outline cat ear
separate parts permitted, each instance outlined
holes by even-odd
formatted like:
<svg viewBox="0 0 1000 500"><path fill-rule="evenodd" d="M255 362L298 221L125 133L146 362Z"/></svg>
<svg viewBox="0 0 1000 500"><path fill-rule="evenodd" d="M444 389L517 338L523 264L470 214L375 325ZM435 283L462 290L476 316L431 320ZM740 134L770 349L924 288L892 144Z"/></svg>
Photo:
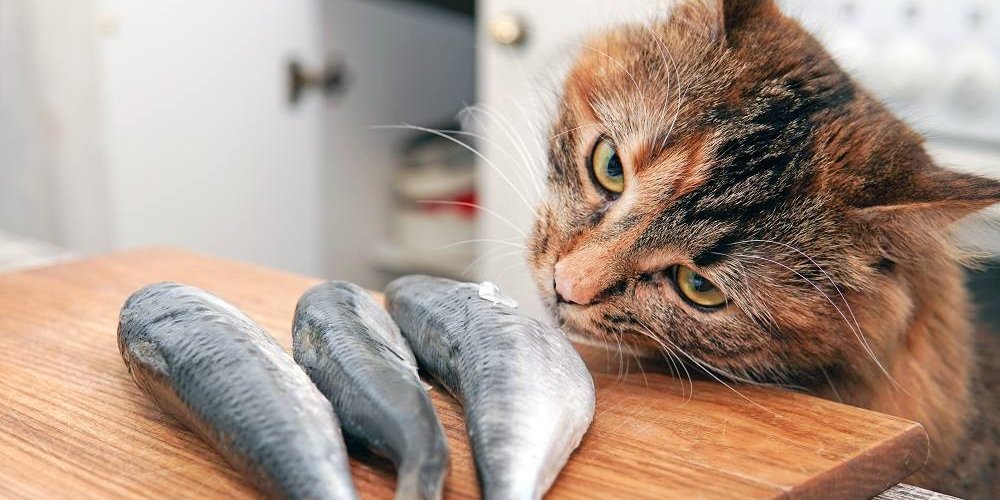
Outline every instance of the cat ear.
<svg viewBox="0 0 1000 500"><path fill-rule="evenodd" d="M919 260L929 247L939 246L950 240L950 228L953 223L966 216L1000 202L1000 182L983 177L955 172L932 166L926 171L917 175L914 181L901 186L889 183L876 189L882 200L874 205L855 209L883 258L887 258L891 261Z"/></svg>
<svg viewBox="0 0 1000 500"><path fill-rule="evenodd" d="M956 172L937 167L932 165L915 174L911 182L904 185L880 186L879 200L876 204L858 209L858 214L872 225L895 225L912 220L919 220L943 227L975 212L1000 202L1000 181L975 175Z"/></svg>
<svg viewBox="0 0 1000 500"><path fill-rule="evenodd" d="M780 11L774 0L721 0L722 9L723 25L726 34L730 36L734 32L743 27L752 20L780 15Z"/></svg>
<svg viewBox="0 0 1000 500"><path fill-rule="evenodd" d="M780 15L780 11L774 0L685 0L673 5L671 17L680 20L684 25L705 27L712 38L717 39L722 39L735 36L739 30L755 19Z"/></svg>

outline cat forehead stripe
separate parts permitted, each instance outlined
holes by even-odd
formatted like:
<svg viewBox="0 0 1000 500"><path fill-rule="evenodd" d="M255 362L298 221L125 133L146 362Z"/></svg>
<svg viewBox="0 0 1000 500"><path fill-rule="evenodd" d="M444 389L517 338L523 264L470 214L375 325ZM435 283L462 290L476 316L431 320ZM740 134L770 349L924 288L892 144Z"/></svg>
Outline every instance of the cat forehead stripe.
<svg viewBox="0 0 1000 500"><path fill-rule="evenodd" d="M706 113L702 126L715 128L715 144L709 164L709 178L697 188L682 196L674 204L665 207L636 242L635 251L674 243L673 228L736 223L735 227L708 237L703 230L694 238L703 241L693 257L696 263L710 265L724 258L721 251L730 243L746 237L745 229L767 214L787 207L816 173L813 169L813 134L820 116L851 101L854 95L853 85L844 78L835 87L819 92L805 92L798 81L767 82L748 94L743 103L718 107Z"/></svg>

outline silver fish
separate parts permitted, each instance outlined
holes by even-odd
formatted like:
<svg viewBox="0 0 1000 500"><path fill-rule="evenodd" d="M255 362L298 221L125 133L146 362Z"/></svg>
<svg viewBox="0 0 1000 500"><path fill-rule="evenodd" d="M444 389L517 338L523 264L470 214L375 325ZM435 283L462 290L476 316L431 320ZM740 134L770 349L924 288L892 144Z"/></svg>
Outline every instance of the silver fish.
<svg viewBox="0 0 1000 500"><path fill-rule="evenodd" d="M174 283L158 283L142 288L127 299L119 317L118 342L123 359L136 384L160 406L208 442L236 468L251 477L262 490L275 497L320 499L357 499L350 475L346 450L332 406L275 340L241 311L203 290Z"/></svg>
<svg viewBox="0 0 1000 500"><path fill-rule="evenodd" d="M386 456L395 464L399 472L396 499L440 499L450 462L447 442L431 401L417 374L417 365L413 354L393 320L368 292L360 287L343 281L331 281L309 289L299 300L293 324L293 356L332 404L342 423L345 435Z"/></svg>
<svg viewBox="0 0 1000 500"><path fill-rule="evenodd" d="M518 314L512 306L479 297L479 285L425 276L408 276L393 281L386 288L388 310L413 348L419 363L463 403L468 431L482 494L487 499L538 499L547 491L586 432L594 416L595 396L593 380L578 353L560 331Z"/></svg>

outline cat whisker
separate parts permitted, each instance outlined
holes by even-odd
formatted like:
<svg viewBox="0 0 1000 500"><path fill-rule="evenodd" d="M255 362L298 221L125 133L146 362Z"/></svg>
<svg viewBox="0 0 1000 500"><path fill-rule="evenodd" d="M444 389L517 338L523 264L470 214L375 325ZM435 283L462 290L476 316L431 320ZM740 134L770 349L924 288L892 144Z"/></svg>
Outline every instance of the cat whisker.
<svg viewBox="0 0 1000 500"><path fill-rule="evenodd" d="M538 184L541 186L540 193L544 192L544 181L547 168L545 161L545 155L546 145L542 143L541 138L544 134L541 126L533 125L525 106L520 103L515 103L523 119L528 127L531 128L531 137L536 149L540 156L536 157L536 161L532 162L534 166L534 178L538 180Z"/></svg>
<svg viewBox="0 0 1000 500"><path fill-rule="evenodd" d="M688 390L685 401L685 404L693 398L694 387L693 386L693 379L689 371L681 358L668 346L664 343L661 342L662 348L661 352L665 352L668 356L666 358L670 364L673 370L675 370L679 379L681 376L681 369L684 373L684 377L687 379L688 385ZM683 384L682 386L682 396L684 395Z"/></svg>
<svg viewBox="0 0 1000 500"><path fill-rule="evenodd" d="M756 317L765 324L772 325L775 323L772 313L766 307L756 307L751 310L746 312ZM745 290L753 290L747 277L751 274L742 261L737 258L732 259L739 267L741 271L741 277L743 284ZM728 253L710 252L711 254L724 257L731 257Z"/></svg>
<svg viewBox="0 0 1000 500"><path fill-rule="evenodd" d="M463 130L433 129L436 133L435 135L445 134L455 136L463 136L472 137L494 147L510 160L513 165L519 166L523 163L516 159L507 149L502 147L495 141L491 140L480 134ZM420 131L427 131L424 127L406 124L402 124L395 126L391 126L373 127L376 128L396 128ZM515 175L517 175L519 181L525 184L531 185L530 174L528 180L523 176L519 170L515 169ZM472 147L462 141L456 141L471 151ZM452 137L452 142L456 142Z"/></svg>
<svg viewBox="0 0 1000 500"><path fill-rule="evenodd" d="M463 277L474 267L482 261L489 259L497 260L512 256L521 255L525 252L522 250L514 250L503 252L498 254L496 250L502 250L503 248L495 249L484 253L476 258L462 270L461 275Z"/></svg>
<svg viewBox="0 0 1000 500"><path fill-rule="evenodd" d="M636 332L647 337L659 346L661 355L670 363L671 369L676 371L677 377L681 377L681 368L683 368L684 373L688 381L689 389L686 397L685 404L690 401L693 396L693 380L686 366L671 348L649 331L647 327L637 322L636 324L643 329ZM673 362L675 357L680 368ZM684 395L683 384L682 385L682 396Z"/></svg>
<svg viewBox="0 0 1000 500"><path fill-rule="evenodd" d="M680 377L680 371L674 363L673 359L676 355L670 347L665 344L662 340L658 338L644 325L637 321L636 325L642 329L636 332L646 337L651 340L659 346L661 352L671 365L672 369L675 369L678 377ZM693 380L684 363L677 357L677 360L680 366L684 371L689 383L690 388L690 392L687 400L689 401L693 394ZM682 396L683 394L683 385L682 387Z"/></svg>
<svg viewBox="0 0 1000 500"><path fill-rule="evenodd" d="M841 309L817 284L797 271L788 266L774 260L759 256L739 254L733 254L739 257L756 259L766 261L782 267L798 276L812 286L829 302L848 325L848 326L859 341L866 352L873 360L881 371L883 372L890 382L905 393L909 395L910 393L898 383L886 369L878 359L874 352L864 340Z"/></svg>
<svg viewBox="0 0 1000 500"><path fill-rule="evenodd" d="M629 77L632 82L642 107L641 117L645 118L649 117L647 106L647 100L644 92L640 88L637 80L632 73L628 69L624 63L608 54L594 47L586 45L582 45L583 48L596 52L604 56L619 66Z"/></svg>
<svg viewBox="0 0 1000 500"><path fill-rule="evenodd" d="M544 185L543 181L546 168L544 161L544 156L530 154L531 149L524 139L524 134L519 134L508 120L508 128L520 144L526 163L526 168L536 185L539 195L542 195L544 191ZM532 137L538 152L543 153L545 148L538 139L543 135L542 129L536 128L529 116L525 107L519 102L513 103L518 109L521 116L524 121L524 125L529 128L530 133L530 137Z"/></svg>
<svg viewBox="0 0 1000 500"><path fill-rule="evenodd" d="M605 364L604 366L605 370L610 370L611 362L611 343L609 337L611 336L606 332L600 331L593 334L595 338L590 345L602 348L605 352Z"/></svg>
<svg viewBox="0 0 1000 500"><path fill-rule="evenodd" d="M464 244L481 243L489 243L508 246L520 249L521 250L528 250L524 245L517 243L500 239L480 238L475 238L456 242L434 248L434 250L443 250Z"/></svg>
<svg viewBox="0 0 1000 500"><path fill-rule="evenodd" d="M833 381L829 375L825 368L821 367L820 370L827 382L831 390L837 401L843 403L843 400L840 395L835 386Z"/></svg>
<svg viewBox="0 0 1000 500"><path fill-rule="evenodd" d="M562 136L573 132L579 130L590 127L599 127L603 125L599 123L589 123L574 127L553 135L549 136L549 139L552 140L556 139Z"/></svg>
<svg viewBox="0 0 1000 500"><path fill-rule="evenodd" d="M736 394L743 399L762 410L772 414L772 415L779 416L778 414L753 400L726 382L720 377L715 374L716 368L695 358L683 350L678 348L679 352L690 360L696 365L700 367L715 380ZM730 377L723 371L723 376ZM739 378L732 377L735 381Z"/></svg>
<svg viewBox="0 0 1000 500"><path fill-rule="evenodd" d="M706 362L702 362L682 349L665 336L661 339L668 343L678 351L715 380L736 394L743 399L762 410L780 417L780 415L756 402L726 382L715 373L717 371L728 378L743 382L739 378L727 373L723 370L717 368Z"/></svg>
<svg viewBox="0 0 1000 500"><path fill-rule="evenodd" d="M519 160L512 155L507 148L502 147L499 143L480 134L474 132L463 130L441 129L435 129L439 132L455 136L465 136L475 138L476 140L494 147L507 158L516 166L520 166L523 160ZM529 173L527 178L519 171L525 169L514 169L519 181L531 187L535 187L532 183L531 173Z"/></svg>
<svg viewBox="0 0 1000 500"><path fill-rule="evenodd" d="M613 335L617 343L618 351L618 374L617 381L620 382L627 376L628 368L626 364L625 366L624 354L622 346L622 340L621 335Z"/></svg>
<svg viewBox="0 0 1000 500"><path fill-rule="evenodd" d="M535 189L538 195L542 195L542 190L529 167L531 160L523 142L516 141L517 134L513 133L513 128L510 124L503 116L498 113L493 112L488 108L478 105L471 105L464 108L462 112L471 115L482 127L484 125L477 115L477 112L491 116L495 121L501 130L521 156L521 161L515 160L508 154L512 162L523 167L518 171L518 175L522 182L528 184ZM527 173L527 179L520 173L522 172Z"/></svg>
<svg viewBox="0 0 1000 500"><path fill-rule="evenodd" d="M648 380L646 376L645 370L643 368L639 357L636 353L636 346L630 345L626 341L626 345L629 345L629 351L635 360L642 376L645 386L648 387L649 385Z"/></svg>
<svg viewBox="0 0 1000 500"><path fill-rule="evenodd" d="M661 58L666 64L669 58L668 68L672 68L674 75L674 81L680 82L680 72L677 63L668 49L667 50L663 40L648 24L644 24L644 26L657 43ZM681 110L681 106L685 93L684 89L680 89L677 93L677 97L675 100L675 109L671 123L668 128L662 139L661 145L661 149L665 146L671 135ZM666 98L669 99L671 87L671 83L668 79L668 85L665 94Z"/></svg>
<svg viewBox="0 0 1000 500"><path fill-rule="evenodd" d="M737 243L766 243L778 245L789 249L797 253L805 258L823 274L834 288L850 314L855 326L860 334L865 345L871 348L852 309L841 289L825 269L810 256L794 246L782 242L771 240L755 239L753 240L746 240Z"/></svg>
<svg viewBox="0 0 1000 500"><path fill-rule="evenodd" d="M540 194L545 191L546 185L546 176L548 167L545 156L547 145L541 139L544 135L541 129L542 127L532 130L531 137L537 147L540 154L536 159L536 174L534 178L537 179ZM533 85L537 92L528 96L534 99L535 108L550 108L544 116L552 116L556 111L552 106L548 106L537 96L542 93L537 90L544 85ZM515 63L523 81L530 81L524 62L524 58L516 58ZM518 107L525 122L528 127L533 127L533 121L529 118L524 106L519 102L513 103ZM562 75L550 74L552 86L561 86L562 82ZM553 98L559 94L553 89ZM523 140L523 136L518 135L519 139Z"/></svg>
<svg viewBox="0 0 1000 500"><path fill-rule="evenodd" d="M527 238L527 234L509 219L494 211L481 205L469 202L465 202L445 200L416 200L418 203L443 205L460 206L477 209L495 217L505 223L514 230L522 237Z"/></svg>
<svg viewBox="0 0 1000 500"><path fill-rule="evenodd" d="M502 276L506 274L510 271L519 266L523 265L523 262L519 261L507 266L500 270L497 274Z"/></svg>
<svg viewBox="0 0 1000 500"><path fill-rule="evenodd" d="M403 125L390 125L374 126L371 128L382 129L409 129L427 132L453 142L468 150L482 160L499 175L504 181L517 195L536 218L538 215L534 207L528 200L523 193L510 179L503 171L488 158L476 149L453 137L430 128L405 124Z"/></svg>

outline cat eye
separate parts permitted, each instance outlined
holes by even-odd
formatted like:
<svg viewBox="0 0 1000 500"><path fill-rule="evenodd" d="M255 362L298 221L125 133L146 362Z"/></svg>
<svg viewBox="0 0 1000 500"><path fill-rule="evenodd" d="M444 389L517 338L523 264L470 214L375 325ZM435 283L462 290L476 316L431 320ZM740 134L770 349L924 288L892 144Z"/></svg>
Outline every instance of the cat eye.
<svg viewBox="0 0 1000 500"><path fill-rule="evenodd" d="M624 172L621 160L612 142L605 137L601 137L595 145L590 158L591 167L594 177L599 185L608 191L615 194L619 194L623 192L625 187Z"/></svg>
<svg viewBox="0 0 1000 500"><path fill-rule="evenodd" d="M685 265L677 265L674 269L673 277L677 288L682 297L696 305L707 308L717 308L726 304L726 297L718 288L704 277Z"/></svg>

